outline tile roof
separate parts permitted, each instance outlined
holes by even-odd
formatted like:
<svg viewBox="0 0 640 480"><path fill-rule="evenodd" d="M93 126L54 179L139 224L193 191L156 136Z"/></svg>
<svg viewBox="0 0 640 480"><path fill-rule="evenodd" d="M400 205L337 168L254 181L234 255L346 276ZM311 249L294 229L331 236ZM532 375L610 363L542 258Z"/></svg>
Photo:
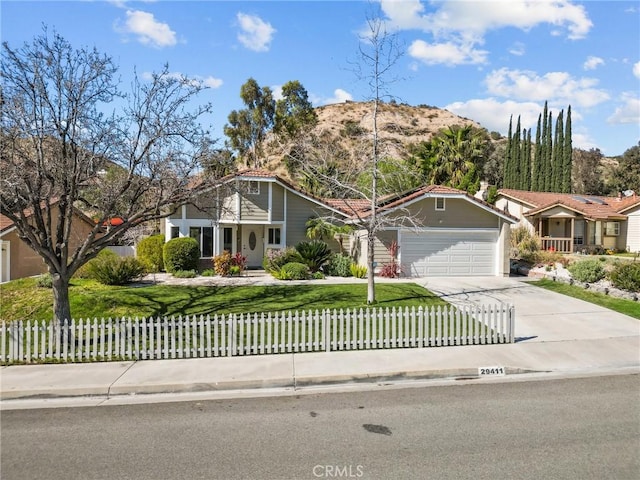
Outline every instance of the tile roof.
<svg viewBox="0 0 640 480"><path fill-rule="evenodd" d="M533 208L525 214L532 215L549 209L555 206L562 206L577 212L589 218L598 219L626 218L622 212L636 205L640 205L640 199L635 194L628 197L610 197L591 195L583 195L563 193L547 192L534 192L510 189L500 189L498 193L502 195L522 202Z"/></svg>

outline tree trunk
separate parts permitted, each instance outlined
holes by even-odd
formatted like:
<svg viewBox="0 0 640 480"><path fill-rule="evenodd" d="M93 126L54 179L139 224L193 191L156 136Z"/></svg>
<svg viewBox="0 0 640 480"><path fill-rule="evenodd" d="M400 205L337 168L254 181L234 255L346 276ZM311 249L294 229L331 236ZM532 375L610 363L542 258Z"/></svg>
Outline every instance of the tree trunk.
<svg viewBox="0 0 640 480"><path fill-rule="evenodd" d="M52 273L53 304L54 318L54 324L59 333L62 344L66 343L70 344L72 341L72 337L70 329L71 319L69 292L69 279L66 275L62 275L58 273Z"/></svg>

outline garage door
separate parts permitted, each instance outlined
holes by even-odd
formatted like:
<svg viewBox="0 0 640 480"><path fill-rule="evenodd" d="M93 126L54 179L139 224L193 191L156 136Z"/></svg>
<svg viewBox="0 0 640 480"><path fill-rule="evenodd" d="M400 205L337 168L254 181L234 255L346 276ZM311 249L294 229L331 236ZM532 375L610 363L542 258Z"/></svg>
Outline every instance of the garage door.
<svg viewBox="0 0 640 480"><path fill-rule="evenodd" d="M496 252L497 232L450 231L442 232L402 232L400 253L403 273L408 276L476 276L495 275L496 267Z"/></svg>

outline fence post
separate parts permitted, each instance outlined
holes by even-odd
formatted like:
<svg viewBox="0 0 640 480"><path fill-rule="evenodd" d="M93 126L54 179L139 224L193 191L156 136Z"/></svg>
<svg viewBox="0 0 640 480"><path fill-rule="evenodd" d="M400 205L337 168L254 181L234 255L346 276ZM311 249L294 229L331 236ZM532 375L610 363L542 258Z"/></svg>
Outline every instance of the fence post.
<svg viewBox="0 0 640 480"><path fill-rule="evenodd" d="M324 309L321 314L322 321L323 339L323 344L325 348L325 352L330 352L330 334L329 321L326 314L328 310Z"/></svg>
<svg viewBox="0 0 640 480"><path fill-rule="evenodd" d="M509 305L508 310L508 339L509 343L514 343L515 337L515 308L513 305Z"/></svg>

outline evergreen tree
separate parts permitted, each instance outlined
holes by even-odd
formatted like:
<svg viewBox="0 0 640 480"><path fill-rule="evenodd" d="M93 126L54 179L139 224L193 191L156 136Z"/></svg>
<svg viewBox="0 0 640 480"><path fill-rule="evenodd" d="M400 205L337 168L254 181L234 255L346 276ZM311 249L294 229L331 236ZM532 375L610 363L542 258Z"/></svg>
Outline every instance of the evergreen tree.
<svg viewBox="0 0 640 480"><path fill-rule="evenodd" d="M511 156L512 152L512 114L510 118L507 139L507 146L505 152L505 156L503 168L503 188L514 188L511 177L512 160Z"/></svg>
<svg viewBox="0 0 640 480"><path fill-rule="evenodd" d="M539 114L537 125L536 138L535 149L535 153L533 163L531 189L533 191L539 191L544 180L541 175L542 148L541 141L541 114Z"/></svg>
<svg viewBox="0 0 640 480"><path fill-rule="evenodd" d="M561 110L556 120L554 140L555 144L554 146L552 163L553 167L553 192L562 192L563 164L563 155L562 150L564 145L563 132L563 125L564 123L563 118L564 112Z"/></svg>
<svg viewBox="0 0 640 480"><path fill-rule="evenodd" d="M532 182L531 165L531 152L532 148L531 143L531 128L527 132L527 136L525 142L525 146L522 165L521 169L522 175L522 189L525 190L530 191Z"/></svg>
<svg viewBox="0 0 640 480"><path fill-rule="evenodd" d="M552 113L550 110L547 115L546 126L546 135L544 140L545 146L545 156L543 176L545 180L544 191L549 192L553 190L553 186L552 177L553 173L552 164L553 144L552 133Z"/></svg>
<svg viewBox="0 0 640 480"><path fill-rule="evenodd" d="M518 116L516 127L513 137L512 148L512 183L514 184L514 188L521 189L520 162L521 164L521 123L520 116Z"/></svg>
<svg viewBox="0 0 640 480"><path fill-rule="evenodd" d="M567 112L566 124L564 134L563 157L563 161L562 192L567 193L571 193L572 187L572 173L573 163L572 158L573 150L572 152L571 123L571 107L569 104Z"/></svg>

